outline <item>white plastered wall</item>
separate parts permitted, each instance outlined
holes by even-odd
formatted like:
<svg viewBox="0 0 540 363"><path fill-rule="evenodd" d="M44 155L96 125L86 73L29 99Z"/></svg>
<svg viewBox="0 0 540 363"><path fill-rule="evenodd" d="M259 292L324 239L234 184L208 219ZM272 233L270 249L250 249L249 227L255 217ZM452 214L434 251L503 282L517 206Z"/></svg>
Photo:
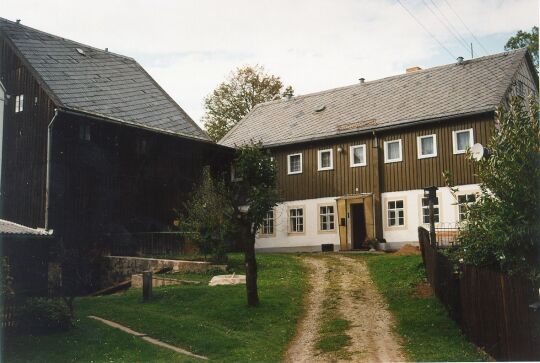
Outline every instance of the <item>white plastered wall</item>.
<svg viewBox="0 0 540 363"><path fill-rule="evenodd" d="M333 244L335 251L339 250L339 243L338 220L336 202L335 198L320 198L316 199L291 201L280 204L274 208L274 234L270 236L257 235L255 248L260 250L291 251L321 251L321 244ZM288 223L288 209L291 207L304 207L304 233L290 233ZM323 232L319 231L319 205L334 205L334 231L328 232Z"/></svg>
<svg viewBox="0 0 540 363"><path fill-rule="evenodd" d="M429 224L423 224L422 218L421 199L424 193L422 189L396 192L382 193L383 221L383 237L389 244L396 243L418 243L418 233L417 229L420 225L429 229ZM442 187L436 192L439 199L439 222L436 226L452 226L459 222L459 210L456 199L452 194L450 188L446 187ZM389 227L387 220L387 203L392 200L404 200L405 218L405 226ZM480 192L480 186L477 184L459 186L456 195L478 193Z"/></svg>

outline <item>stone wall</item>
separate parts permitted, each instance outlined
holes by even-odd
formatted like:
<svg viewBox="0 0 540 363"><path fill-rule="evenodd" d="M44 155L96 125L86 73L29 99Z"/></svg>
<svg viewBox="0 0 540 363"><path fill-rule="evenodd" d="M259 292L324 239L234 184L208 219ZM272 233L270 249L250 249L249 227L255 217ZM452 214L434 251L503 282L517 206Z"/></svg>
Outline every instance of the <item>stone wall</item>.
<svg viewBox="0 0 540 363"><path fill-rule="evenodd" d="M132 275L141 273L148 270L155 271L166 268L170 268L174 272L205 272L209 270L218 269L225 272L227 269L227 265L214 265L209 262L197 261L190 261L148 258L123 256L106 256L103 261L102 268L102 283L104 287L123 281L130 279Z"/></svg>

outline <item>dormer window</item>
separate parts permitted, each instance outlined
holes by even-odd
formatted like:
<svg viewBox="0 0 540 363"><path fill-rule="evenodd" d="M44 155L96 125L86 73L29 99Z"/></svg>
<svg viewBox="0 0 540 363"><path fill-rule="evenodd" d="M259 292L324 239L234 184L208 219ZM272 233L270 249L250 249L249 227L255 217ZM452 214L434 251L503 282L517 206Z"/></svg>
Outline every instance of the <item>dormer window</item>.
<svg viewBox="0 0 540 363"><path fill-rule="evenodd" d="M17 95L15 98L15 113L18 113L23 111L24 107L24 96L22 93L21 95Z"/></svg>

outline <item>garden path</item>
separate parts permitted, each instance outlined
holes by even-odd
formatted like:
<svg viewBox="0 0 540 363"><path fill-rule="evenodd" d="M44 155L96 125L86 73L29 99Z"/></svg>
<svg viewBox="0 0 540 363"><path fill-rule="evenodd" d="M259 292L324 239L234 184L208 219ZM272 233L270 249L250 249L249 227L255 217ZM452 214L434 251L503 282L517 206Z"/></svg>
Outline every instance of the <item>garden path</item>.
<svg viewBox="0 0 540 363"><path fill-rule="evenodd" d="M307 310L297 329L297 334L290 345L285 355L286 362L389 362L405 361L405 356L399 338L393 330L393 318L387 307L386 303L374 285L370 277L366 263L360 259L337 254L326 254L301 257L308 269L311 288L308 294L306 304ZM330 293L335 294L337 298L337 310L341 318L350 322L346 333L350 338L350 343L336 352L321 352L316 347L324 314L323 303Z"/></svg>

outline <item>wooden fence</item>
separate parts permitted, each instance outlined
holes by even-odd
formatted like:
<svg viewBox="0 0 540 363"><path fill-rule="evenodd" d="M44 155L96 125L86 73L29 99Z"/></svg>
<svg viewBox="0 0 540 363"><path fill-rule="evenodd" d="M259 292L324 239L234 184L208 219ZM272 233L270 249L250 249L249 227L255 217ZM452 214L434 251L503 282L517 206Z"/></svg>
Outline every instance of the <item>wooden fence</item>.
<svg viewBox="0 0 540 363"><path fill-rule="evenodd" d="M496 359L517 361L524 360L535 361L540 359L540 311L534 309L531 305L539 301L539 288L528 280L510 276L488 269L468 265L457 267L444 255L436 245L430 243L429 232L419 226L419 238L423 260L429 281L436 295L447 308L452 318L457 321L465 335L474 343Z"/></svg>
<svg viewBox="0 0 540 363"><path fill-rule="evenodd" d="M10 329L15 327L16 326L16 322L14 310L15 310L15 305L13 299L9 299L7 298L2 301L1 312L2 310L2 315L1 328L4 330Z"/></svg>
<svg viewBox="0 0 540 363"><path fill-rule="evenodd" d="M169 256L193 253L195 249L189 238L190 233L178 232L150 232L146 233L132 233L110 234L103 238L107 239L110 247L110 254L118 256Z"/></svg>

